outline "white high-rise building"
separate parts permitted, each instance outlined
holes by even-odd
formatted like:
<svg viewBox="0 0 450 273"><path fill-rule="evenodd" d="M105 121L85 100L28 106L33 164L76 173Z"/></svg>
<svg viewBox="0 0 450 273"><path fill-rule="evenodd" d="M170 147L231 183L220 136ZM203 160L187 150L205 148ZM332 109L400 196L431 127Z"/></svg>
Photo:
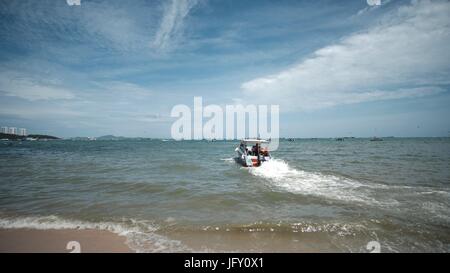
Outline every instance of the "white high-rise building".
<svg viewBox="0 0 450 273"><path fill-rule="evenodd" d="M24 128L20 128L19 131L19 135L22 136L26 136L27 134L26 129Z"/></svg>
<svg viewBox="0 0 450 273"><path fill-rule="evenodd" d="M10 127L9 130L9 134L13 134L16 135L17 133L17 128L15 127Z"/></svg>
<svg viewBox="0 0 450 273"><path fill-rule="evenodd" d="M8 134L8 127L4 126L6 127L1 127L1 133Z"/></svg>

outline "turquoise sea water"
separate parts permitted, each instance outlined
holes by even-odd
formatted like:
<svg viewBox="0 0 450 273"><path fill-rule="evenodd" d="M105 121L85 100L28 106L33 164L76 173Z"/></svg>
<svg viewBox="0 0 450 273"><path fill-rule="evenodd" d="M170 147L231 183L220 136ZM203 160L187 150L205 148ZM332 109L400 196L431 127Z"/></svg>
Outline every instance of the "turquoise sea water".
<svg viewBox="0 0 450 273"><path fill-rule="evenodd" d="M335 251L368 252L366 246L371 241L378 241L382 252L416 251L450 252L450 138L387 138L383 141L372 142L367 139L347 139L341 142L330 139L298 139L294 142L281 141L279 149L271 154L275 159L258 168L244 168L234 163L236 141L180 141L142 140L97 141L0 142L0 228L36 228L40 229L85 228L107 229L127 237L127 242L135 251L270 251Z"/></svg>

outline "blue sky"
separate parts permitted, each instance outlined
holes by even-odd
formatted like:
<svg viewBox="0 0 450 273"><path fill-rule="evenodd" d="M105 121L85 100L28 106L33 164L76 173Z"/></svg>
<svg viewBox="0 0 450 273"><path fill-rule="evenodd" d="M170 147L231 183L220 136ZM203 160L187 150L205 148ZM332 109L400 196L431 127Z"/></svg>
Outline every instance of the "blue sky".
<svg viewBox="0 0 450 273"><path fill-rule="evenodd" d="M81 5L68 5L65 0L41 1L0 1L0 126L27 127L29 132L44 133L65 137L76 136L96 136L110 134L128 136L169 137L172 121L170 111L175 104L193 105L193 96L202 96L205 104L231 104L236 102L280 105L280 135L290 137L378 136L448 136L450 132L450 50L450 3L446 1L381 1L381 6L369 6L365 0L343 1L239 1L198 0L148 1L95 1L81 0Z"/></svg>

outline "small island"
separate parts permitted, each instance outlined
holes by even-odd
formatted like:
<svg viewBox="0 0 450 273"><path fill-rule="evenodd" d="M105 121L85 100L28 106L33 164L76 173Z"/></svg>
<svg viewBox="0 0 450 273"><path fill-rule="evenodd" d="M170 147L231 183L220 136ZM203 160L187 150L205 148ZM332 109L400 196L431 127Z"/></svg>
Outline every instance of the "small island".
<svg viewBox="0 0 450 273"><path fill-rule="evenodd" d="M10 140L17 141L36 140L55 140L62 139L54 136L37 134L31 134L24 136L20 135L10 134L0 133L0 140Z"/></svg>

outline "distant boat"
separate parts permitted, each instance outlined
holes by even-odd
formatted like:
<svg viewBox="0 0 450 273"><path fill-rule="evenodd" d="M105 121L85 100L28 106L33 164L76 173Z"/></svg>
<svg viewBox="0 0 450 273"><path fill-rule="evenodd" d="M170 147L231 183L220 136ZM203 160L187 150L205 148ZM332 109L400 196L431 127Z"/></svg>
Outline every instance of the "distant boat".
<svg viewBox="0 0 450 273"><path fill-rule="evenodd" d="M337 138L334 140L339 141L344 141L344 138Z"/></svg>
<svg viewBox="0 0 450 273"><path fill-rule="evenodd" d="M383 139L382 138L374 137L369 140L371 141L383 141Z"/></svg>

